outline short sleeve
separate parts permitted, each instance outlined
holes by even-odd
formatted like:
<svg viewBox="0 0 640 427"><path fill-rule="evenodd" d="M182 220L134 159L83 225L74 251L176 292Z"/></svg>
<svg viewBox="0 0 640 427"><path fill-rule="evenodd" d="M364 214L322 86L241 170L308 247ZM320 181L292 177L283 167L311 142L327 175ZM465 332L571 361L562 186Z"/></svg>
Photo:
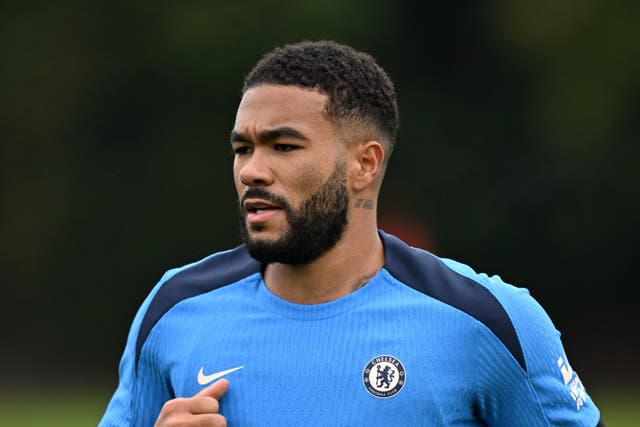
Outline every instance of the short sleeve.
<svg viewBox="0 0 640 427"><path fill-rule="evenodd" d="M482 282L497 298L505 309L514 327L524 355L525 367L516 364L511 354L486 330L479 341L480 360L478 370L479 409L491 426L576 426L595 427L599 420L599 411L587 393L577 373L572 369L562 344L560 336L546 312L527 290L508 285L496 276L489 278L484 276Z"/></svg>
<svg viewBox="0 0 640 427"><path fill-rule="evenodd" d="M129 331L124 351L120 361L118 374L119 378L118 385L107 407L98 427L118 427L153 426L159 409L151 411L146 410L152 408L160 408L170 397L162 386L157 387L152 385L161 381L150 369L139 369L136 365L136 345L140 326L148 308L156 293L165 282L177 272L175 270L171 270L166 273L144 301L135 316Z"/></svg>

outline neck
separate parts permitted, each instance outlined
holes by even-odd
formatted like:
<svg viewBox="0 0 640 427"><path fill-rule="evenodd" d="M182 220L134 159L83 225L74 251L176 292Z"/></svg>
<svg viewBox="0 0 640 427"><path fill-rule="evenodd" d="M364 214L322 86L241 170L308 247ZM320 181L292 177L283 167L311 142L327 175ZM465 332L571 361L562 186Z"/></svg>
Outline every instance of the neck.
<svg viewBox="0 0 640 427"><path fill-rule="evenodd" d="M335 246L316 260L308 264L298 266L276 263L267 265L264 274L264 279L267 286L273 293L286 300L300 304L317 304L331 301L346 295L358 289L367 283L383 267L385 258L383 246L374 223L365 230L348 227L341 239Z"/></svg>

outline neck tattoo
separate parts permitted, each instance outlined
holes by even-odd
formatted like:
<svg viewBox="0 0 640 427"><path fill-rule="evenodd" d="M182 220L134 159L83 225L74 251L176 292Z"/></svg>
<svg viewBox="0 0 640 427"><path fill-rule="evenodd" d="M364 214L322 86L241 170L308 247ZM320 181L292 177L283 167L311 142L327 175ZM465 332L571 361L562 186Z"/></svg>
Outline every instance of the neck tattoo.
<svg viewBox="0 0 640 427"><path fill-rule="evenodd" d="M352 288L353 292L361 288L366 284L377 274L377 270L373 272L358 279L355 283Z"/></svg>

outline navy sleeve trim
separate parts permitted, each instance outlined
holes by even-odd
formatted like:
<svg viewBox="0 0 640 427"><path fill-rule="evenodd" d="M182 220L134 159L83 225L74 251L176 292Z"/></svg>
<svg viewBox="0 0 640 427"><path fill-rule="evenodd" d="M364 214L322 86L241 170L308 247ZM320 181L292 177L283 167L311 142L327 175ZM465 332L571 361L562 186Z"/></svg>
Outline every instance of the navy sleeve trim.
<svg viewBox="0 0 640 427"><path fill-rule="evenodd" d="M501 341L526 372L526 365L522 348L513 325L505 309L493 294L477 282L454 271L443 263L440 259L428 252L411 247L392 235L380 232L386 254L386 260L385 269L397 279L416 290L456 308L475 318L491 330Z"/></svg>
<svg viewBox="0 0 640 427"><path fill-rule="evenodd" d="M260 263L251 257L243 245L232 250L215 255L179 272L162 285L150 304L142 321L136 343L135 365L137 369L142 347L154 326L164 314L181 301L219 288L235 282L260 271L261 267Z"/></svg>

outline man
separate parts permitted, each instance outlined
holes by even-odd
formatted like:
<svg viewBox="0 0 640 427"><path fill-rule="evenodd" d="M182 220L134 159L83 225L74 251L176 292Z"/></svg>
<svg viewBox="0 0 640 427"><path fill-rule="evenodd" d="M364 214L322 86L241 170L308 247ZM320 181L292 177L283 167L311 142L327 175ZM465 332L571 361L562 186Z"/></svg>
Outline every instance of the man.
<svg viewBox="0 0 640 427"><path fill-rule="evenodd" d="M377 229L376 208L381 182L394 144L398 118L394 88L387 75L370 56L330 41L291 44L267 54L247 76L230 141L235 153L233 172L240 205L244 245L166 273L143 304L134 320L120 367L120 382L100 426L485 426L596 426L600 415L566 358L557 332L541 307L523 290L413 247Z"/></svg>

